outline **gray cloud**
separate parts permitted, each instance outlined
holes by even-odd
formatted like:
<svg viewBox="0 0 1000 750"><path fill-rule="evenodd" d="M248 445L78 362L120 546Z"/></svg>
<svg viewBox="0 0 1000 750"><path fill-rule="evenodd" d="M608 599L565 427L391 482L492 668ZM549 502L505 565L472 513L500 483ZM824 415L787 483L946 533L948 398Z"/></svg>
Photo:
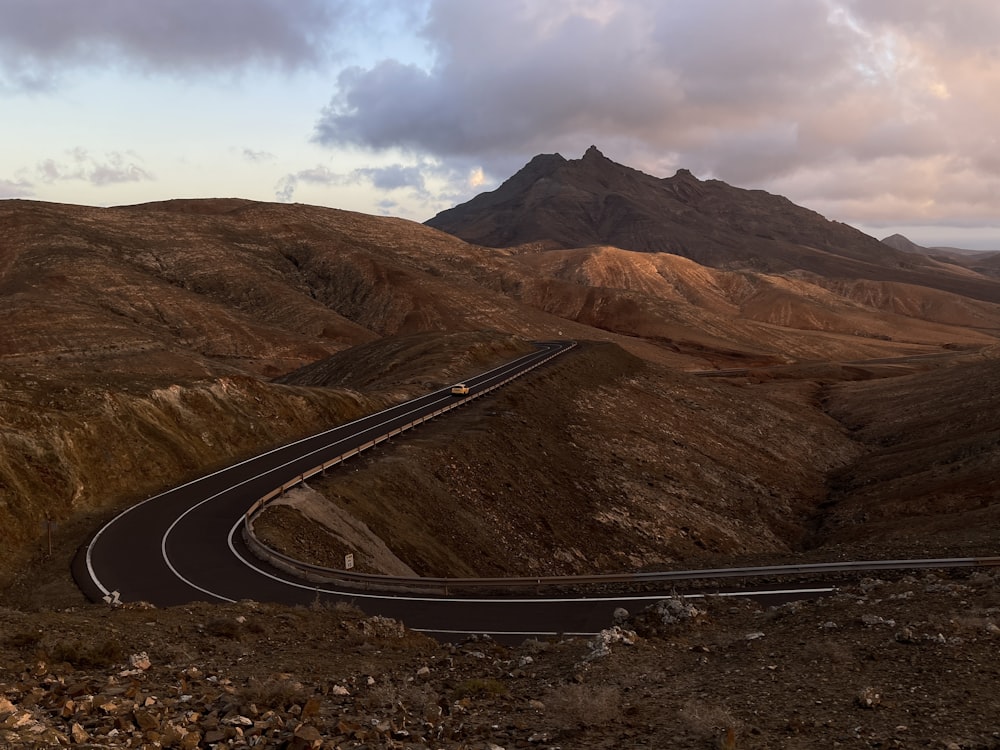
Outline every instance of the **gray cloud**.
<svg viewBox="0 0 1000 750"><path fill-rule="evenodd" d="M25 198L34 196L34 185L29 181L22 179L9 180L0 178L0 198L4 199L17 198Z"/></svg>
<svg viewBox="0 0 1000 750"><path fill-rule="evenodd" d="M289 174L280 179L275 189L276 198L288 202L294 198L295 191L299 183L334 186L357 185L370 185L378 190L387 192L403 190L409 191L412 196L424 201L429 200L431 196L426 187L428 177L440 177L442 173L440 166L427 163L415 165L396 164L380 167L356 169L346 173L336 172L322 165ZM387 198L393 205L397 203Z"/></svg>
<svg viewBox="0 0 1000 750"><path fill-rule="evenodd" d="M538 153L557 151L574 158L593 142L612 158L663 176L684 165L703 177L716 177L745 186L802 190L789 195L843 220L890 210L896 218L932 219L958 209L952 197L960 179L966 187L959 192L977 206L994 192L1000 161L994 125L998 118L1000 7L992 0L968 0L962 3L848 0L806 3L795 0L728 1L588 0L542 3L471 3L460 0L433 0L421 31L436 55L429 69L391 59L341 71L335 95L316 123L314 140L325 145L403 151L416 160L436 160L460 179L472 166L482 166L493 185ZM845 203L834 190L848 179L857 203ZM471 188L455 188L467 198Z"/></svg>
<svg viewBox="0 0 1000 750"><path fill-rule="evenodd" d="M242 155L245 160L255 163L260 163L273 161L276 157L273 153L263 150L255 150L248 148L242 148Z"/></svg>
<svg viewBox="0 0 1000 750"><path fill-rule="evenodd" d="M6 89L50 89L67 67L123 64L147 72L186 73L194 71L236 71L254 63L288 70L318 63L327 55L330 32L345 15L360 13L346 0L144 0L0 0L0 82Z"/></svg>
<svg viewBox="0 0 1000 750"><path fill-rule="evenodd" d="M421 193L426 192L424 172L427 168L419 166L406 166L398 164L385 167L358 169L351 175L354 180L368 180L377 189L387 191L409 188Z"/></svg>
<svg viewBox="0 0 1000 750"><path fill-rule="evenodd" d="M47 183L76 180L88 182L97 187L123 183L151 181L153 177L145 168L139 165L140 157L130 152L109 152L99 159L94 157L84 149L78 148L70 152L65 160L47 159L36 165L35 171L39 180Z"/></svg>
<svg viewBox="0 0 1000 750"><path fill-rule="evenodd" d="M519 160L558 145L573 153L596 141L631 140L655 148L698 150L713 140L713 133L757 127L777 120L805 96L819 102L840 85L836 74L822 81L819 74L838 70L850 51L851 35L838 27L830 32L824 5L781 0L749 4L721 2L590 4L592 14L578 12L588 4L481 4L442 0L434 3L424 33L438 52L438 64L430 71L388 59L369 69L349 68L338 79L339 92L316 125L316 140L333 145L361 145L379 149L395 147L445 157L465 156L488 160L516 153ZM800 28L801 36L785 39L780 32L792 24Z"/></svg>

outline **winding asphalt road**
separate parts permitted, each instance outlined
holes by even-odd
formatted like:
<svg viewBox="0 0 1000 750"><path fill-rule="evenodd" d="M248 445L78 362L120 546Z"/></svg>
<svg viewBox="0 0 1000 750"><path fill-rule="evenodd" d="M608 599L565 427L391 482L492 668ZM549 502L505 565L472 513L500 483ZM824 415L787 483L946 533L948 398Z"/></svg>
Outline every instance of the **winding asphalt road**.
<svg viewBox="0 0 1000 750"><path fill-rule="evenodd" d="M125 511L101 528L77 556L73 574L86 595L95 601L108 597L125 602L146 601L161 607L197 601L233 601L249 599L302 605L325 599L355 601L367 611L401 618L414 628L440 634L456 633L539 634L574 631L592 632L606 626L619 600L581 600L525 598L511 599L457 599L448 597L383 595L318 586L259 561L248 550L239 532L246 512L261 496L317 466L457 400L447 387L383 411L268 452L157 495ZM542 361L572 348L574 342L544 342L532 353L464 381L472 398L502 381L529 370Z"/></svg>
<svg viewBox="0 0 1000 750"><path fill-rule="evenodd" d="M644 578L647 592L639 595L463 597L360 591L333 583L316 584L263 562L248 550L241 532L246 512L263 496L318 466L457 401L448 387L377 413L262 454L158 495L125 511L99 530L74 560L74 575L83 592L93 600L146 601L162 607L197 601L233 602L246 599L292 604L345 600L354 601L370 614L382 614L403 620L411 629L426 632L444 640L485 632L502 641L515 642L529 636L592 634L610 625L615 608L633 609L671 595L677 579L710 577L701 575L664 574L662 582ZM532 353L466 380L471 399L573 347L574 342L544 342ZM807 583L794 587L752 591L737 589L722 595L749 596L774 602L832 591L831 587ZM733 577L735 571L701 571L724 577Z"/></svg>

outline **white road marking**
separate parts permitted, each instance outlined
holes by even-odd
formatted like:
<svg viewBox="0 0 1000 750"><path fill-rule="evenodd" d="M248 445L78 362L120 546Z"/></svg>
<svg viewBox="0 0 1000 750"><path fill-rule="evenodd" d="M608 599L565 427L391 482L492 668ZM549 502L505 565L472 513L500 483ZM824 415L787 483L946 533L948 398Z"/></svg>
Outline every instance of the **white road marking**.
<svg viewBox="0 0 1000 750"><path fill-rule="evenodd" d="M165 563L178 579L201 592L229 602L236 601L222 595L199 586L183 576L174 566L170 560L166 547L168 538L172 531L187 515L221 495L273 472L284 468L303 459L325 450L356 437L356 435L350 435L305 454L298 456L292 460L230 486L190 507L174 520L166 530L161 538L161 554ZM389 422L443 402L452 400L449 395L393 417L389 420L373 425L370 429L375 429L381 427ZM238 523L243 521L242 517Z"/></svg>
<svg viewBox="0 0 1000 750"><path fill-rule="evenodd" d="M641 601L652 601L672 598L669 594L647 595L630 595L586 597L530 598L475 598L435 597L412 595L366 593L348 589L329 588L315 584L309 585L273 574L257 566L241 555L236 549L232 539L237 530L243 523L242 517L231 529L229 535L229 546L232 553L248 567L260 574L286 586L303 590L349 598L422 602L477 603L532 603L536 604L596 602ZM804 593L811 594L832 592L834 587L820 587L818 588L798 588L774 590L761 590L730 592L715 594L684 594L682 598L703 598L709 596L734 597L746 597L765 594L774 594L779 595Z"/></svg>
<svg viewBox="0 0 1000 750"><path fill-rule="evenodd" d="M407 402L386 408L381 411L332 427L327 430L282 445L193 480L169 489L148 498L125 510L117 515L97 531L87 547L85 558L88 575L104 596L108 595L112 592L100 580L93 565L92 550L103 533L115 523L132 511L150 502L173 492L209 479L220 474L298 444L321 437L330 433L403 407ZM498 366L479 374L468 380L477 380L527 359L538 356L539 352L533 352L513 361ZM418 398L423 398L437 394L450 394L447 387Z"/></svg>

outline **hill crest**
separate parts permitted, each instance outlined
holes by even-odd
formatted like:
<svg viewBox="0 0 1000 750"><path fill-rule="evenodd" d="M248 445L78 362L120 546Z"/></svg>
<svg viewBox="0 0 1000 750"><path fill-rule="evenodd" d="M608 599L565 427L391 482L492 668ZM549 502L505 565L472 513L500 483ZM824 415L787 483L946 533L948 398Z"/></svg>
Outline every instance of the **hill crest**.
<svg viewBox="0 0 1000 750"><path fill-rule="evenodd" d="M428 220L426 224L476 244L492 247L536 246L566 249L604 244L638 252L662 252L687 257L703 265L723 269L782 273L804 271L828 278L847 278L921 285L988 301L1000 301L1000 289L994 281L957 271L956 266L938 258L903 251L843 223L832 221L779 195L732 186L718 179L701 180L687 169L680 169L671 177L659 178L610 160L592 145L580 159L568 160L559 154L540 154L493 191L483 193Z"/></svg>

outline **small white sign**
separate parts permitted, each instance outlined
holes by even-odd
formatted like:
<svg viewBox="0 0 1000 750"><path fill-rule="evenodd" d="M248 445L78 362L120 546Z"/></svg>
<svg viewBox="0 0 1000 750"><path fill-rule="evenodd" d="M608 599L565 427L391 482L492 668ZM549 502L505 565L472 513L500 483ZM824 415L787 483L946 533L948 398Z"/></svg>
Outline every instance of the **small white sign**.
<svg viewBox="0 0 1000 750"><path fill-rule="evenodd" d="M345 555L344 564L345 570L353 569L354 565L354 557L353 553L349 553Z"/></svg>

